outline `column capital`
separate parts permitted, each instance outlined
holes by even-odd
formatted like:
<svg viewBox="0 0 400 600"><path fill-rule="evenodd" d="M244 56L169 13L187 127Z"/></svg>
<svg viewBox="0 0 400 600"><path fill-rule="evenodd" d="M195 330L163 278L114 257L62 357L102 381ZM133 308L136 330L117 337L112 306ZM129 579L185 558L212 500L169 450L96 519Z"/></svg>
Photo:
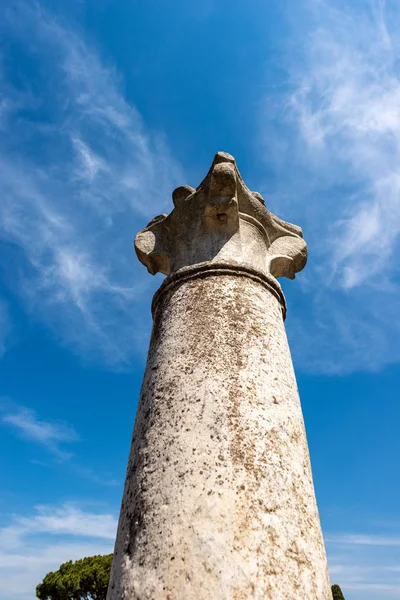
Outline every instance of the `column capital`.
<svg viewBox="0 0 400 600"><path fill-rule="evenodd" d="M169 215L163 214L154 218L135 238L135 249L139 259L153 275L159 272L170 275L183 268L206 263L216 263L249 268L263 275L271 275L276 278L284 276L292 279L305 266L307 259L307 246L302 236L301 228L282 220L268 210L260 193L250 191L242 179L233 157L225 152L218 152L206 176L197 188L182 186L174 190L172 197L174 208Z"/></svg>

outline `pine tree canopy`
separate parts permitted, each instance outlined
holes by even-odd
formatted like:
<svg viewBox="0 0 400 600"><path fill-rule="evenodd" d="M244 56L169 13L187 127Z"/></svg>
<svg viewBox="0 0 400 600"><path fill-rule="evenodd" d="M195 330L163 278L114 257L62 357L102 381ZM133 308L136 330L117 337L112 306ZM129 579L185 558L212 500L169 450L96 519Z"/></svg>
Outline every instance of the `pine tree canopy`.
<svg viewBox="0 0 400 600"><path fill-rule="evenodd" d="M332 590L333 600L345 600L343 594L339 585L336 584L332 586Z"/></svg>
<svg viewBox="0 0 400 600"><path fill-rule="evenodd" d="M44 577L43 582L36 587L36 596L41 600L106 600L107 591L110 575L113 554L107 555L99 555L85 558L75 561L69 561L61 565L58 571L50 572Z"/></svg>

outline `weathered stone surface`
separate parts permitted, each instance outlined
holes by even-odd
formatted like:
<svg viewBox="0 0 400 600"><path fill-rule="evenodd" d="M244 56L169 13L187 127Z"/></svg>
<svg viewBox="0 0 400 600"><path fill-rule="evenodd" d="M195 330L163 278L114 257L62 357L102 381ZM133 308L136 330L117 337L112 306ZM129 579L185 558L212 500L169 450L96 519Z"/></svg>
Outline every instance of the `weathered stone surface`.
<svg viewBox="0 0 400 600"><path fill-rule="evenodd" d="M161 215L152 220L147 227L136 236L135 247L138 257L147 267L151 274L161 272L167 275L183 267L208 261L247 265L264 273L270 273L276 277L286 276L292 279L304 266L307 259L307 247L302 237L301 228L281 220L267 209L260 194L249 190L242 180L233 158L228 154L220 152L216 156L207 176L196 190L187 186L178 187L173 194L174 210L168 215Z"/></svg>
<svg viewBox="0 0 400 600"><path fill-rule="evenodd" d="M174 211L153 221L136 239L137 254L152 272L161 271L169 275L153 300L154 325L132 442L109 591L107 600L249 600L331 600L331 592L299 397L283 322L286 301L274 276L293 276L306 262L306 247L299 228L283 222L269 212L259 198L245 187L230 156L218 153L210 172L196 192L186 186L174 191Z"/></svg>

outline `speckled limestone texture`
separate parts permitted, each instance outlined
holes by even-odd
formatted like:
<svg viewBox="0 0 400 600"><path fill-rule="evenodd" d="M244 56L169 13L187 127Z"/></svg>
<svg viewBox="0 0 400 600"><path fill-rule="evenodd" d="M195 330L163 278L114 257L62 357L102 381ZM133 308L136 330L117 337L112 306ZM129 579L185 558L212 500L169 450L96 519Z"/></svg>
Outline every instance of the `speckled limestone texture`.
<svg viewBox="0 0 400 600"><path fill-rule="evenodd" d="M266 600L332 600L325 553L314 494L309 457L297 387L283 322L281 304L277 296L260 283L233 270L229 273L194 276L165 289L156 304L152 337L134 432L120 519L108 600Z"/></svg>

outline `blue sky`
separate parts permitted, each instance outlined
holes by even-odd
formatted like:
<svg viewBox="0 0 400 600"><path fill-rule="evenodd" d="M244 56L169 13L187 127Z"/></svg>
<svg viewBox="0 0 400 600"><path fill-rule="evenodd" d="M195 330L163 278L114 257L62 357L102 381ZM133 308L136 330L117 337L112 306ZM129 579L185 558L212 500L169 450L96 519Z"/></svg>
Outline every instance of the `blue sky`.
<svg viewBox="0 0 400 600"><path fill-rule="evenodd" d="M348 600L400 599L400 478L399 455L400 319L399 235L400 224L400 6L395 0L315 0L185 1L42 0L1 2L0 89L0 436L1 452L0 501L0 600L33 600L35 586L45 574L65 560L112 551L130 440L149 337L151 297L163 278L149 276L133 254L133 235L155 215L171 210L171 191L179 184L199 185L217 149L232 153L249 187L261 191L269 208L283 219L302 225L310 252L309 264L294 282L283 282L289 307L287 327L302 400L332 581L340 584Z"/></svg>

